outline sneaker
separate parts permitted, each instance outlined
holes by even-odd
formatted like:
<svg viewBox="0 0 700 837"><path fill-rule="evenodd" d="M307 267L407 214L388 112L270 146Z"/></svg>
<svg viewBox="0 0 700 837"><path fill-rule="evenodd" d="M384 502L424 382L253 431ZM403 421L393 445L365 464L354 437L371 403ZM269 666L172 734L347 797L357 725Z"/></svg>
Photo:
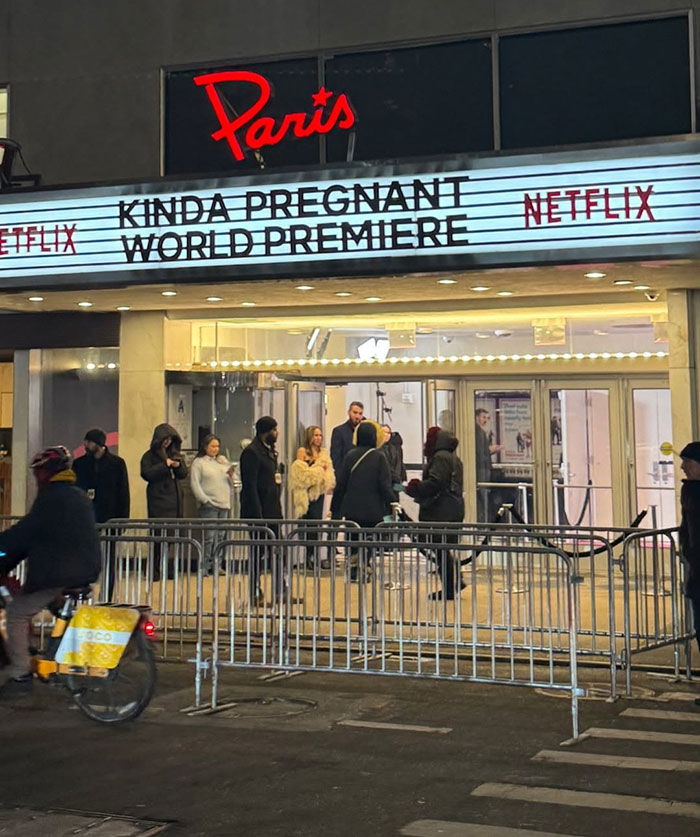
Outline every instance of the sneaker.
<svg viewBox="0 0 700 837"><path fill-rule="evenodd" d="M440 590L429 594L428 599L434 601L452 601L456 598L453 592L452 595L444 595L444 591ZM459 591L463 590L466 586L466 583L460 578Z"/></svg>
<svg viewBox="0 0 700 837"><path fill-rule="evenodd" d="M27 674L20 677L7 680L0 688L0 700L12 700L28 696L32 694L33 682L33 678L31 674Z"/></svg>

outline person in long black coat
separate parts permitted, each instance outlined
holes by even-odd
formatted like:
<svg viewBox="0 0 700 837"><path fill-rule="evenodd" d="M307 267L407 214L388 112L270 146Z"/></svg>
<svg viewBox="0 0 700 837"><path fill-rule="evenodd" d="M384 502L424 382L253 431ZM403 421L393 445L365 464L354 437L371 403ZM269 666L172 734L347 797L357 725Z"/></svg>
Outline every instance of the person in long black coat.
<svg viewBox="0 0 700 837"><path fill-rule="evenodd" d="M96 523L103 523L111 519L122 519L130 517L130 495L127 469L124 459L110 452L106 444L106 433L98 428L93 428L85 433L85 455L74 460L73 467L77 480L76 485L85 491L92 500Z"/></svg>
<svg viewBox="0 0 700 837"><path fill-rule="evenodd" d="M680 554L686 564L686 582L685 593L691 607L698 645L700 649L700 442L696 441L687 445L681 452L681 467L686 477L683 481L681 491L681 508L682 514L679 535ZM695 702L700 706L700 698Z"/></svg>
<svg viewBox="0 0 700 837"><path fill-rule="evenodd" d="M391 511L391 505L395 500L390 469L387 459L378 448L383 431L377 424L371 421L364 421L359 424L356 434L356 446L346 454L336 478L336 485L331 504L332 513L359 524L363 528L375 527Z"/></svg>
<svg viewBox="0 0 700 837"><path fill-rule="evenodd" d="M256 421L256 435L252 442L241 452L239 463L241 482L241 518L245 520L259 520L278 537L279 533L279 520L283 517L281 505L281 477L275 445L278 435L277 422L272 416L263 416ZM269 562L271 551L267 547L254 543L249 560L249 584L251 601L260 603L263 598L260 582L260 572ZM274 575L275 592L279 593L283 588L282 568L278 567ZM266 535L259 527L252 527L251 536L252 541L264 541Z"/></svg>
<svg viewBox="0 0 700 837"><path fill-rule="evenodd" d="M147 497L148 517L153 518L178 518L183 516L183 491L181 483L188 475L187 465L182 461L181 452L182 439L174 428L166 423L156 425L149 449L143 454L140 465L141 476L147 483Z"/></svg>
<svg viewBox="0 0 700 837"><path fill-rule="evenodd" d="M112 519L124 519L130 516L130 495L127 468L124 459L110 452L106 444L106 434L101 428L93 428L86 432L84 442L86 454L74 460L73 467L77 480L76 485L84 491L92 501L96 523L104 523ZM107 541L104 547L106 554L105 568L100 596L103 601L111 601L116 573L117 541Z"/></svg>
<svg viewBox="0 0 700 837"><path fill-rule="evenodd" d="M411 480L406 487L406 493L417 501L420 509L419 520L423 522L462 522L464 518L463 479L463 464L455 452L459 442L454 435L436 426L428 429L424 449L426 463L421 480ZM459 574L459 562L447 548L435 548L436 560L442 579L442 590L431 597L438 599L454 600L456 588L462 589L464 585ZM443 535L437 534L427 537L434 547L440 544L452 545L458 543L459 533L450 531Z"/></svg>
<svg viewBox="0 0 700 837"><path fill-rule="evenodd" d="M141 476L147 483L147 509L149 518L183 518L183 494L182 481L188 476L188 470L181 456L182 439L174 428L166 423L155 426L150 447L142 456L140 467ZM161 548L162 540L154 542L153 554L154 580L159 580L161 576ZM179 534L178 530L157 528L153 533L156 538L175 537ZM168 560L168 577L172 579L174 572L174 558Z"/></svg>

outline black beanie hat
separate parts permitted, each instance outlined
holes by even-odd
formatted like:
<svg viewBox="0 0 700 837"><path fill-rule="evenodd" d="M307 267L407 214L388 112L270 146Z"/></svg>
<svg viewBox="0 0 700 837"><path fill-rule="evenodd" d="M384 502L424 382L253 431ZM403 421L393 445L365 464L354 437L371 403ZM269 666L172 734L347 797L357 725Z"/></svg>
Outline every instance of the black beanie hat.
<svg viewBox="0 0 700 837"><path fill-rule="evenodd" d="M99 428L94 428L89 430L85 434L84 439L95 443L100 446L104 447L106 444L106 432Z"/></svg>
<svg viewBox="0 0 700 837"><path fill-rule="evenodd" d="M680 457L700 462L700 441L693 441L685 446L680 453Z"/></svg>
<svg viewBox="0 0 700 837"><path fill-rule="evenodd" d="M263 416L257 420L255 424L256 434L258 435L262 435L272 430L277 427L277 422L272 416Z"/></svg>

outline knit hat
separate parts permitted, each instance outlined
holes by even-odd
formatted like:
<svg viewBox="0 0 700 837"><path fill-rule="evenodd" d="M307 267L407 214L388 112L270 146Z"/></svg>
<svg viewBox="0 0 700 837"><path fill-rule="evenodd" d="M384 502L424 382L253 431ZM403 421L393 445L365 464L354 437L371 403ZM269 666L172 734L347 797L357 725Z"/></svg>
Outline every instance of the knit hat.
<svg viewBox="0 0 700 837"><path fill-rule="evenodd" d="M278 424L274 418L270 416L263 416L257 420L255 424L256 434L258 435L262 435L276 428Z"/></svg>
<svg viewBox="0 0 700 837"><path fill-rule="evenodd" d="M354 440L356 445L360 447L368 447L375 448L380 447L384 437L384 432L379 424L371 420L366 419L359 423L354 432Z"/></svg>
<svg viewBox="0 0 700 837"><path fill-rule="evenodd" d="M435 452L438 434L440 433L441 428L438 426L431 426L427 432L424 447L424 454L427 459L431 458Z"/></svg>
<svg viewBox="0 0 700 837"><path fill-rule="evenodd" d="M680 457L698 462L700 462L700 441L693 441L685 446L680 453Z"/></svg>
<svg viewBox="0 0 700 837"><path fill-rule="evenodd" d="M94 428L89 430L85 434L84 439L95 443L100 446L104 447L106 443L106 432L99 428Z"/></svg>

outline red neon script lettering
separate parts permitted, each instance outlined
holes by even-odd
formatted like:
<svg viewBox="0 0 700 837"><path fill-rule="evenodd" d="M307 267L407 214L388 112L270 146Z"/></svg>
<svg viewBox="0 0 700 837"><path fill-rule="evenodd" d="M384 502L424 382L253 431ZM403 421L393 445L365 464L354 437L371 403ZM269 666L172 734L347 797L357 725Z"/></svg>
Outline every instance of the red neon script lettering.
<svg viewBox="0 0 700 837"><path fill-rule="evenodd" d="M265 146L275 146L289 134L301 139L316 134L325 134L336 128L347 130L355 124L355 115L346 94L339 94L330 108L330 112L324 117L329 101L334 94L322 87L312 97L314 108L312 115L301 112L287 113L278 125L274 118L267 116L258 116L270 99L272 92L270 82L260 74L249 71L227 71L202 75L194 78L196 84L204 87L220 124L220 128L211 134L215 141L226 139L236 160L244 160L244 148L257 150ZM255 85L260 89L255 104L231 120L215 86L222 82L243 82Z"/></svg>

